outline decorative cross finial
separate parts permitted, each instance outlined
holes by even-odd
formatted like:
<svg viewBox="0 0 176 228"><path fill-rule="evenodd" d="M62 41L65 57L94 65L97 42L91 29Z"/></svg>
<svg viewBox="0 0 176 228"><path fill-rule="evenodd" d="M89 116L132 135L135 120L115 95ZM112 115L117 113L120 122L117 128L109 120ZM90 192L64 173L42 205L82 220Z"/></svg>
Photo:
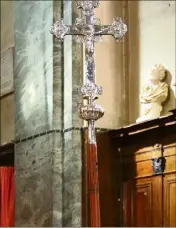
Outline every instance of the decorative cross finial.
<svg viewBox="0 0 176 228"><path fill-rule="evenodd" d="M80 8L83 12L84 18L77 18L74 25L65 25L62 19L54 24L51 29L51 33L55 35L58 39L63 40L65 35L75 35L77 42L85 43L85 83L83 87L78 90L83 97L83 98L89 100L87 105L80 104L78 109L79 117L87 121L88 121L88 139L87 154L88 180L89 207L90 225L92 227L101 227L100 210L99 195L98 172L98 165L97 152L94 122L104 115L104 111L102 107L97 104L94 104L94 100L100 95L101 95L103 91L102 87L95 85L95 58L94 56L95 52L94 43L102 41L102 35L112 35L117 41L121 40L127 31L127 27L120 18L116 18L111 25L106 25L102 26L99 19L94 18L94 8L98 7L99 3L99 0L94 0L92 1L77 1L77 8Z"/></svg>
<svg viewBox="0 0 176 228"><path fill-rule="evenodd" d="M103 93L102 87L97 86L95 83L95 63L94 54L95 50L94 47L94 43L102 41L102 35L112 35L117 41L121 40L127 31L127 26L123 22L121 18L114 19L111 25L101 25L100 20L94 17L94 8L99 7L99 0L95 0L91 1L76 1L77 4L77 8L82 10L85 18L77 18L74 25L65 25L62 20L57 21L51 28L51 33L57 37L58 39L63 40L65 35L75 35L77 42L85 43L85 85L79 90L84 99L88 100L88 106L79 105L79 115L83 120L88 120L89 126L89 142L94 144L96 143L95 138L95 134L94 123L95 119L98 119L103 116L104 110L99 106L98 111L94 103L94 99Z"/></svg>

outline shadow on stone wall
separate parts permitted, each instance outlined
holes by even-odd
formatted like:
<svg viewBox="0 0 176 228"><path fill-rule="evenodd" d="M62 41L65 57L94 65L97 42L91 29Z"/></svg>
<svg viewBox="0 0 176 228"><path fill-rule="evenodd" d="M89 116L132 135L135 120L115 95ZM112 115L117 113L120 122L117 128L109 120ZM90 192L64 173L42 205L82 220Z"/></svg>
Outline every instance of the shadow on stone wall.
<svg viewBox="0 0 176 228"><path fill-rule="evenodd" d="M130 114L129 117L129 121L130 123L134 123L139 115L139 92L140 72L139 60L140 56L139 57L140 49L139 28L139 2L137 1L129 1L128 10L130 11L128 12L129 18L128 23L129 23L128 27L129 33L128 31L129 48L128 46L129 52L129 57L128 61L129 73L128 71L129 79L129 110Z"/></svg>

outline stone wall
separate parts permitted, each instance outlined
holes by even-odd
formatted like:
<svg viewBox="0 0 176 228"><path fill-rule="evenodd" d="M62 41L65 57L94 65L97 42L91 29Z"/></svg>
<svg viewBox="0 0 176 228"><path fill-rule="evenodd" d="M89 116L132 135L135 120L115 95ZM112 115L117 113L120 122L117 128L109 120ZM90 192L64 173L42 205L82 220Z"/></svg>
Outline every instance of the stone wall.
<svg viewBox="0 0 176 228"><path fill-rule="evenodd" d="M115 41L114 37L110 36L103 36L103 43L99 44L96 44L96 53L95 51L96 59L96 83L101 86L103 86L103 93L96 102L102 106L105 110L105 114L101 119L97 121L96 126L104 128L117 128L121 126L126 122L124 113L125 109L125 102L124 98L125 94L123 83L124 84L123 59L123 43L119 43ZM97 18L100 18L102 25L110 25L114 18L125 16L123 14L123 1L100 1L100 6L95 11Z"/></svg>
<svg viewBox="0 0 176 228"><path fill-rule="evenodd" d="M52 177L53 169L53 135L47 131L52 130L53 106L53 39L49 32L50 27L53 22L53 5L52 1L16 1L15 4L15 89L15 136L16 143L15 148L15 186L16 190L15 199L15 225L21 227L34 226L52 226L53 212L53 193L52 189L53 183Z"/></svg>
<svg viewBox="0 0 176 228"><path fill-rule="evenodd" d="M14 97L13 93L12 93L8 95L0 98L0 117L1 115L0 124L0 144L5 144L10 142L15 139L14 138ZM10 47L14 47L14 17L13 10L14 2L12 1L2 1L0 2L1 6L1 52L4 51Z"/></svg>
<svg viewBox="0 0 176 228"><path fill-rule="evenodd" d="M142 86L147 80L148 73L153 66L154 65L160 63L164 65L168 71L166 80L170 86L170 96L168 100L164 105L164 110L163 115L167 114L169 110L176 107L175 95L176 97L176 87L174 86L176 82L175 70L175 47L175 30L176 16L175 12L176 6L176 1L129 1L129 98L130 122L134 123L139 115L141 107L140 108L139 96Z"/></svg>
<svg viewBox="0 0 176 228"><path fill-rule="evenodd" d="M75 112L76 100L75 88L82 85L82 75L80 67L82 64L82 57L81 46L72 41L72 37L66 37L64 43L60 43L57 39L50 34L50 27L57 19L64 18L65 24L71 24L73 19L77 16L77 11L75 12L75 3L71 1L20 1L15 3L15 83L16 87L15 96L16 115L15 122L15 161L16 171L15 175L16 189L16 216L15 220L16 226L28 226L39 227L44 226L53 227L72 226L77 227L81 226L81 129L81 122Z"/></svg>

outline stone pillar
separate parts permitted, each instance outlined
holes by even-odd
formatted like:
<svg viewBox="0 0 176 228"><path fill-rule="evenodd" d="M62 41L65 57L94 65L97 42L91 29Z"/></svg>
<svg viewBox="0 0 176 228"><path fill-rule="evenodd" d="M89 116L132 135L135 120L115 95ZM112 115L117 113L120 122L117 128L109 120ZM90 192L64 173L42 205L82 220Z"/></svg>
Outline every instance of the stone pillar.
<svg viewBox="0 0 176 228"><path fill-rule="evenodd" d="M64 146L63 169L63 226L70 227L72 226L75 227L81 226L81 203L82 199L81 186L81 156L82 158L81 149L81 130L82 122L78 116L77 111L77 104L80 99L77 92L78 86L82 86L82 77L83 73L82 60L82 45L76 43L75 38L71 37L66 37L64 43L64 108ZM80 16L80 11L77 10L75 1L64 1L64 13L65 23L68 24L74 23L75 19ZM70 13L71 10L72 16Z"/></svg>
<svg viewBox="0 0 176 228"><path fill-rule="evenodd" d="M19 1L15 3L15 104L16 108L15 135L16 144L15 148L16 184L16 212L15 225L26 227L31 226L35 227L52 226L60 227L67 226L81 226L81 129L82 123L79 119L76 112L77 95L76 88L82 85L82 76L81 65L82 59L81 46L72 41L72 37L65 37L64 45L57 41L50 33L50 27L54 22L60 18L64 18L65 23L71 24L73 19L77 16L75 9L75 2L69 1Z"/></svg>
<svg viewBox="0 0 176 228"><path fill-rule="evenodd" d="M64 50L63 43L59 42L54 36L53 39L53 131L54 129L53 138L53 194L53 226L62 227L62 219L63 215L62 211L63 191L62 185L63 187L63 154L63 135L62 131L63 127L63 85L64 73L63 75L64 70L63 66L64 62ZM63 18L63 1L53 1L54 6L53 9L54 14L52 25L56 21Z"/></svg>
<svg viewBox="0 0 176 228"><path fill-rule="evenodd" d="M16 170L15 177L15 185L16 189L15 200L16 198L15 210L16 214L15 219L15 226L21 226L25 227L32 226L51 226L52 222L52 190L53 180L52 182L53 164L52 148L53 140L51 132L52 128L53 94L53 40L49 32L50 27L53 21L53 1L16 1L15 4L15 108L16 112L15 123L15 138L16 142L15 151L15 166Z"/></svg>

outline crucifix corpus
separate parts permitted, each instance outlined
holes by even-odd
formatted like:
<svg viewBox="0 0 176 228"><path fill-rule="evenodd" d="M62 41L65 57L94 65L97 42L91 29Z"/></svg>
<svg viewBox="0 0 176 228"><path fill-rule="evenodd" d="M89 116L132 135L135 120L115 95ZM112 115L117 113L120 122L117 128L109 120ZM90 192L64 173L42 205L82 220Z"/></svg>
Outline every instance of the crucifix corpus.
<svg viewBox="0 0 176 228"><path fill-rule="evenodd" d="M95 48L94 43L102 41L102 35L112 35L117 41L121 40L127 31L127 27L120 18L116 18L111 25L101 25L100 20L94 17L94 8L97 8L99 5L99 0L94 0L92 1L76 1L77 7L78 9L82 9L84 18L77 18L73 25L64 25L63 20L57 21L51 29L51 33L56 36L57 39L63 40L65 35L75 35L78 42L85 44L85 84L78 90L81 96L88 101L87 105L81 104L78 109L79 117L84 120L88 121L88 147L87 151L88 183L89 208L90 222L90 227L100 227L101 225L100 213L99 196L98 168L97 149L96 141L95 124L94 126L95 121L102 117L104 115L104 111L102 107L94 103L95 99L100 95L101 95L103 91L102 87L96 85L95 80Z"/></svg>

